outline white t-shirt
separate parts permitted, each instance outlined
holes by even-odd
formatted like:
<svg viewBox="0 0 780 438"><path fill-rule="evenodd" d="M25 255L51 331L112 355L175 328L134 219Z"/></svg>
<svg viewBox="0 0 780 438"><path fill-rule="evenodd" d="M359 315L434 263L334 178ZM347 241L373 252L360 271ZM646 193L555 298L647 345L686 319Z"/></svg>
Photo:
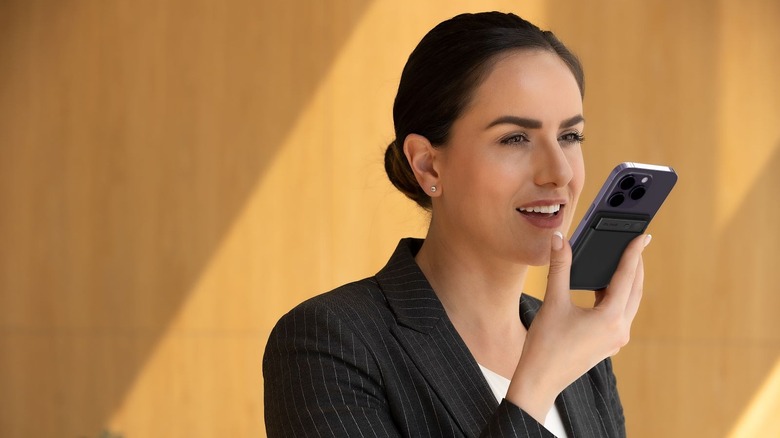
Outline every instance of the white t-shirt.
<svg viewBox="0 0 780 438"><path fill-rule="evenodd" d="M486 368L480 364L478 364L499 404L505 397L510 384L510 380ZM544 427L559 438L569 438L564 428L560 414L556 406L554 404L547 414L544 423Z"/></svg>

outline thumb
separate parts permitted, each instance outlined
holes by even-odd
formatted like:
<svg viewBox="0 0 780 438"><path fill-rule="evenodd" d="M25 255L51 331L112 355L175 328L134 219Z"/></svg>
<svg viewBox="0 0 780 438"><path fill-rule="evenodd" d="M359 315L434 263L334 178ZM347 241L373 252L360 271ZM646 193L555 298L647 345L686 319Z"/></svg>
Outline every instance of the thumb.
<svg viewBox="0 0 780 438"><path fill-rule="evenodd" d="M570 271L571 267L571 248L568 242L563 238L563 234L559 231L555 231L552 236L551 243L551 251L547 285L545 299L562 299L569 300Z"/></svg>

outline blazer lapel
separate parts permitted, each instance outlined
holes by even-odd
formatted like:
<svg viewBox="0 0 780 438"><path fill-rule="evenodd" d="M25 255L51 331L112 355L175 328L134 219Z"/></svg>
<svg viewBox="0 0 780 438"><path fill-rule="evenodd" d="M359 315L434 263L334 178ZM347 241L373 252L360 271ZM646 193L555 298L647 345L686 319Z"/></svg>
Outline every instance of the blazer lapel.
<svg viewBox="0 0 780 438"><path fill-rule="evenodd" d="M443 307L424 275L413 259L423 241L413 239L403 239L386 266L377 274L376 278L388 301L389 306L395 314L398 324L394 329L394 335L450 414L453 420L466 436L477 436L498 405L475 360L446 315Z"/></svg>

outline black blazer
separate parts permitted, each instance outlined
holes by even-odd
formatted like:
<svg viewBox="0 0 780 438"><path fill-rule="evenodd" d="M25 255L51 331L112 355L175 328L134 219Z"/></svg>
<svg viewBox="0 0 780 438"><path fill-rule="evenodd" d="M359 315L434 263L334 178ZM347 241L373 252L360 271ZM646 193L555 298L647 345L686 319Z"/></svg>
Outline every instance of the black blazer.
<svg viewBox="0 0 780 438"><path fill-rule="evenodd" d="M474 358L448 318L441 303L414 260L422 241L404 238L387 264L376 276L346 285L306 301L281 318L270 335L263 360L266 429L269 437L289 436L358 437L388 436L393 437L553 437L551 433L517 406L505 400L497 402ZM624 419L610 360L606 359L563 391L555 402L570 437L625 437ZM523 294L520 304L520 317L525 326L529 326L542 302Z"/></svg>

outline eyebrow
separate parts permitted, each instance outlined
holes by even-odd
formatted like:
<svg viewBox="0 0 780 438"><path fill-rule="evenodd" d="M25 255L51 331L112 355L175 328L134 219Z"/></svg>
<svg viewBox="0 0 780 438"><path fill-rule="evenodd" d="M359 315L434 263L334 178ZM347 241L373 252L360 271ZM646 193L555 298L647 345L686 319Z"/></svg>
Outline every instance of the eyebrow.
<svg viewBox="0 0 780 438"><path fill-rule="evenodd" d="M540 129L543 125L541 121L534 119L525 118L506 115L508 116L501 116L489 124L486 128L487 129L500 124L513 124L528 129ZM559 128L562 129L568 128L585 121L583 115L577 115L565 120L560 124Z"/></svg>

